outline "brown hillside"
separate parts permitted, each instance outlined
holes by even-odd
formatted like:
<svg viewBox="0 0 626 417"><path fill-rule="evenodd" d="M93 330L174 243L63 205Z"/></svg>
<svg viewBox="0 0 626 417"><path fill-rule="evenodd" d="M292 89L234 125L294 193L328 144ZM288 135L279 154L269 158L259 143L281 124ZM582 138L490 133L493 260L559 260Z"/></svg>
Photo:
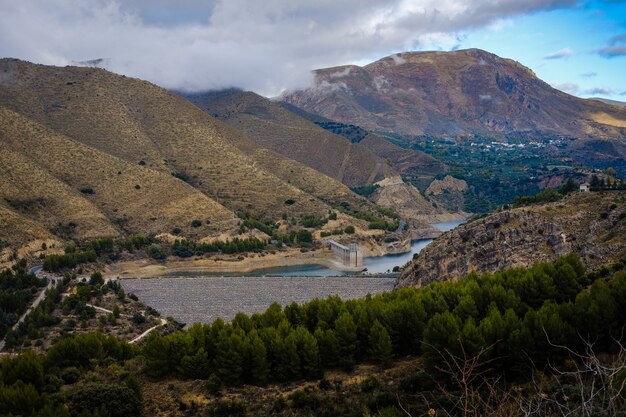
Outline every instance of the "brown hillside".
<svg viewBox="0 0 626 417"><path fill-rule="evenodd" d="M13 248L22 246L31 241L53 239L52 233L47 230L35 221L31 220L12 209L5 201L0 200L0 235L3 241L8 243ZM0 263L5 260L0 259Z"/></svg>
<svg viewBox="0 0 626 417"><path fill-rule="evenodd" d="M378 135L368 132L367 136L359 143L385 160L397 170L401 175L423 178L428 184L435 175L446 172L447 168L444 164L430 156L422 152L400 147L390 142Z"/></svg>
<svg viewBox="0 0 626 417"><path fill-rule="evenodd" d="M157 234L179 226L186 235L196 236L209 234L235 227L237 220L233 213L189 185L165 173L128 162L77 142L54 132L8 109L0 108L0 142L3 181L0 186L0 196L17 212L63 237L83 239L99 236L116 236L123 233ZM201 219L205 224L199 228L190 228L193 219Z"/></svg>
<svg viewBox="0 0 626 417"><path fill-rule="evenodd" d="M387 132L408 136L427 135L452 137L475 134L494 136L513 134L534 137L553 135L580 138L594 137L599 138L626 137L623 123L626 119L626 109L591 100L580 99L558 91L536 77L532 71L517 62L477 49L448 52L410 52L387 57L363 67L347 66L316 70L316 86L287 94L282 98L287 102L308 111L336 121L355 124L374 131Z"/></svg>
<svg viewBox="0 0 626 417"><path fill-rule="evenodd" d="M256 148L251 151L251 155L258 163L262 167L307 193L318 198L334 207L346 202L353 208L358 211L374 215L378 215L376 207L369 200L354 193L344 184L305 165L299 163L267 149L261 148Z"/></svg>
<svg viewBox="0 0 626 417"><path fill-rule="evenodd" d="M401 147L381 136L354 125L336 122L322 116L308 112L285 101L281 101L279 104L288 111L314 123L321 125L335 125L339 130L339 134L364 146L383 159L397 171L404 176L410 176L422 179L427 184L431 182L435 175L447 172L447 168L444 164L426 153L417 150Z"/></svg>
<svg viewBox="0 0 626 417"><path fill-rule="evenodd" d="M315 169L350 186L357 186L372 183L393 174L393 169L383 160L366 147L329 132L285 109L281 106L251 92L244 92L236 90L186 95L188 99L210 114L224 121L243 133L252 141L262 147L272 150Z"/></svg>
<svg viewBox="0 0 626 417"><path fill-rule="evenodd" d="M0 104L34 120L76 141L138 166L141 160L146 163L142 168L161 172L165 178L174 172L207 196L232 210L246 211L259 217L276 217L286 199L293 199L297 202L290 207L291 214L297 217L306 213L327 213L328 206L259 166L254 160L238 148L247 141L235 131L208 115L189 102L150 83L117 75L100 69L71 67L59 68L32 64L16 60L0 59ZM157 195L165 195L162 189ZM177 182L180 187L186 186Z"/></svg>

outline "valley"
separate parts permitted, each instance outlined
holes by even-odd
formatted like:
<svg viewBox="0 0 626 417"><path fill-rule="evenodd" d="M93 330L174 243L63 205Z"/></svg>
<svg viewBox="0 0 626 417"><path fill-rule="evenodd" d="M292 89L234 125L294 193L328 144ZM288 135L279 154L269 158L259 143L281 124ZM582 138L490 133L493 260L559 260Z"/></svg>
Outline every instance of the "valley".
<svg viewBox="0 0 626 417"><path fill-rule="evenodd" d="M351 65L314 70L312 84L269 98L237 88L209 90L167 88L91 65L59 67L4 57L0 63L0 416L87 417L304 415L371 417L440 416L528 417L531 407L541 416L566 415L622 416L624 408L626 297L626 109L608 101L583 99L558 91L518 62L477 49L442 52L410 52L391 55L366 65Z"/></svg>

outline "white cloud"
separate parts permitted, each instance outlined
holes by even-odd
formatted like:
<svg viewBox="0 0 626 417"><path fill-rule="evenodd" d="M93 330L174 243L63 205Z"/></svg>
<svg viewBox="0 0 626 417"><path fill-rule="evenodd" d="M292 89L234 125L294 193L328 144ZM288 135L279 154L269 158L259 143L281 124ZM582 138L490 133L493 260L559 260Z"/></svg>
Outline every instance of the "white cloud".
<svg viewBox="0 0 626 417"><path fill-rule="evenodd" d="M401 65L407 62L406 61L401 55L402 54L394 54L390 56L394 62L395 65Z"/></svg>
<svg viewBox="0 0 626 417"><path fill-rule="evenodd" d="M589 95L612 95L616 92L615 91L609 87L594 87L584 91L584 94Z"/></svg>
<svg viewBox="0 0 626 417"><path fill-rule="evenodd" d="M564 48L557 51L556 51L544 56L543 59L550 60L567 58L571 57L574 53L570 48Z"/></svg>
<svg viewBox="0 0 626 417"><path fill-rule="evenodd" d="M579 93L580 91L580 86L574 83L566 82L562 83L560 83L552 84L552 87L556 89L560 90L569 94L575 95Z"/></svg>
<svg viewBox="0 0 626 417"><path fill-rule="evenodd" d="M449 47L457 46L462 32L487 27L496 28L517 15L575 5L575 0L347 0L221 0L176 2L169 0L0 0L0 56L9 56L46 64L65 65L74 62L105 58L106 69L149 80L168 88L195 90L236 86L269 95L310 83L310 69L359 62L380 57L404 50L421 49L434 43Z"/></svg>

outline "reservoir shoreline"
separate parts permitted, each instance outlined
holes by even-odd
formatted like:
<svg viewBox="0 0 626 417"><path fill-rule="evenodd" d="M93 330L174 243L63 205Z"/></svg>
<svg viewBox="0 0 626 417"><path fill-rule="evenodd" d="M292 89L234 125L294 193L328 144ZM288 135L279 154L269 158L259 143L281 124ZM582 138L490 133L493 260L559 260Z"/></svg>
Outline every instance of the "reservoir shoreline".
<svg viewBox="0 0 626 417"><path fill-rule="evenodd" d="M347 268L335 260L331 251L325 249L303 252L294 248L281 252L262 254L253 254L243 259L223 257L208 258L178 259L161 262L150 259L142 259L115 263L108 266L104 272L105 277L122 279L173 276L207 275L216 276L267 275L280 276L280 269L286 269L285 276L342 276L348 273L353 275L358 272L353 269ZM409 250L398 253L389 253L378 256L368 256L364 258L364 268L367 268L367 275L384 274L391 271L395 265L401 267L406 263L411 260L412 256L433 240L431 239L416 239L406 243L410 246ZM458 221L434 223L432 226L444 233L464 222ZM302 274L298 274L298 266L301 266ZM389 267L381 267L377 264L383 263Z"/></svg>

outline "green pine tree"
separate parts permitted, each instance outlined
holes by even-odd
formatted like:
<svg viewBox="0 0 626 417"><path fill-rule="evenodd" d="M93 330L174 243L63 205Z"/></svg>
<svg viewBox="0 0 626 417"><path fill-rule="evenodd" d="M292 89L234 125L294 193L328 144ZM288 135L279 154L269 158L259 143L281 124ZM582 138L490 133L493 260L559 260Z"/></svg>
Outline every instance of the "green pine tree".
<svg viewBox="0 0 626 417"><path fill-rule="evenodd" d="M357 340L357 328L350 313L344 312L339 316L335 322L335 329L338 345L338 365L349 370L355 365L355 356L357 352L358 345Z"/></svg>
<svg viewBox="0 0 626 417"><path fill-rule="evenodd" d="M217 374L224 383L230 385L237 385L241 383L244 369L245 357L245 344L241 336L236 332L226 327L219 335L216 345L216 355L214 359L214 367Z"/></svg>
<svg viewBox="0 0 626 417"><path fill-rule="evenodd" d="M376 363L380 365L384 368L388 367L390 365L393 353L393 348L390 336L384 326L376 319L370 330L368 341L370 358Z"/></svg>
<svg viewBox="0 0 626 417"><path fill-rule="evenodd" d="M306 378L315 378L319 377L321 373L320 364L320 356L316 338L304 327L298 327L295 332L296 341L300 359L301 371L302 376Z"/></svg>
<svg viewBox="0 0 626 417"><path fill-rule="evenodd" d="M267 358L267 350L262 340L259 336L256 330L252 330L247 336L248 340L248 357L250 377L251 382L256 385L262 385L266 383L268 379L270 368Z"/></svg>

